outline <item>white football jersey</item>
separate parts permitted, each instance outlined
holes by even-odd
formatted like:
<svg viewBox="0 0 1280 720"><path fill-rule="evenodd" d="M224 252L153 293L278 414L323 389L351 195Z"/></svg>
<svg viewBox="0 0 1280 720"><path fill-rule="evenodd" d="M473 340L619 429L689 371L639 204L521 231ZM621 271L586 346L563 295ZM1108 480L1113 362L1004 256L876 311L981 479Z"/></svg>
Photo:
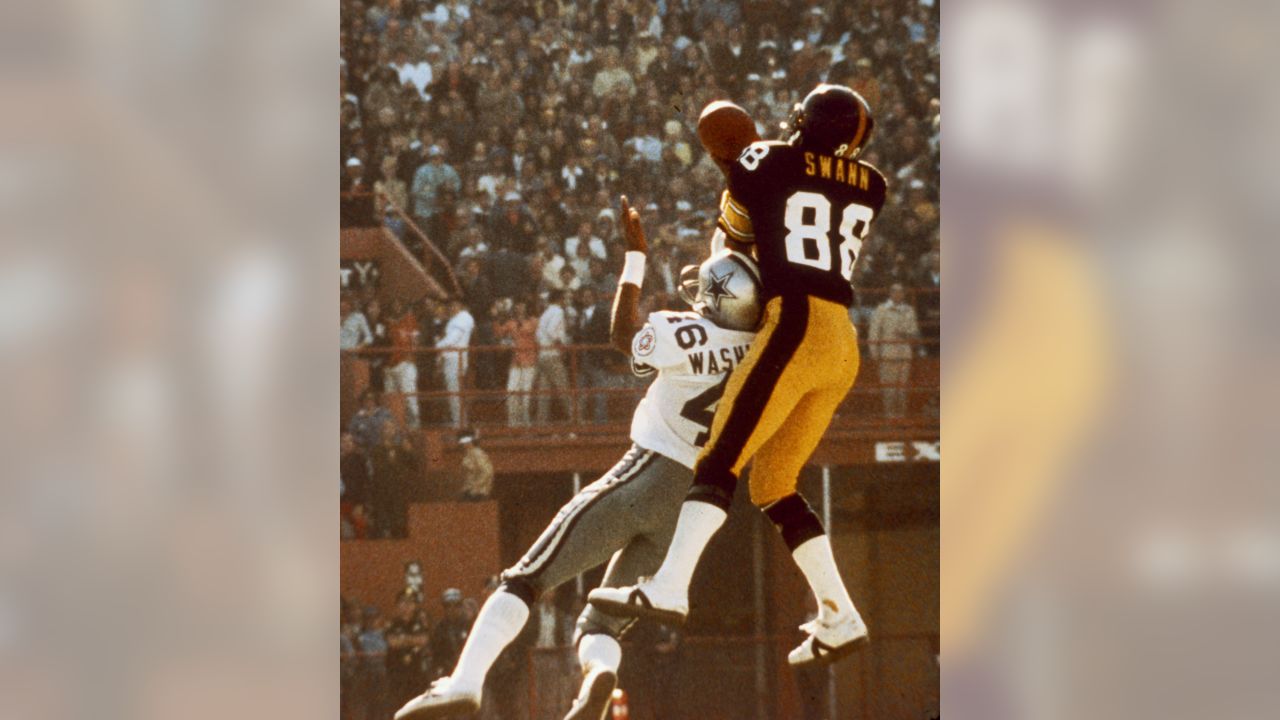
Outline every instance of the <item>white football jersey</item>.
<svg viewBox="0 0 1280 720"><path fill-rule="evenodd" d="M650 314L645 325L632 340L632 365L637 375L644 376L656 373L656 378L634 412L630 438L638 445L663 455L692 469L701 448L708 439L710 426L730 372L745 356L756 333L721 328L699 314L692 312L661 311Z"/></svg>

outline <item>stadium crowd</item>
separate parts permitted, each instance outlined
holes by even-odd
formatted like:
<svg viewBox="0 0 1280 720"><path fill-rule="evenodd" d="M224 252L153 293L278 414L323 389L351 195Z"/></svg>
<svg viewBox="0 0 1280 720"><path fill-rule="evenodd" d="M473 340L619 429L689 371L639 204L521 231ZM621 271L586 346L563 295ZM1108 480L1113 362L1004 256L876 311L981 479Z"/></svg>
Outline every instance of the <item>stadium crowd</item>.
<svg viewBox="0 0 1280 720"><path fill-rule="evenodd" d="M856 263L854 319L865 331L892 286L938 288L938 9L935 0L870 0L863 2L684 0L522 0L502 1L343 0L341 40L341 163L344 225L385 223L414 253L425 253L420 236L406 227L399 208L453 263L464 294L458 307L394 304L384 308L372 289L348 293L342 316L343 348L433 346L455 328L463 346L507 345L508 354L472 353L474 387L524 392L536 387L559 391L575 380L582 387L625 387L629 380L607 352L587 355L573 374L556 344L607 343L607 313L622 255L616 222L617 197L625 192L641 210L652 240L645 299L651 309L674 307L680 268L704 257L723 180L692 132L700 109L712 99L732 98L753 114L763 137L774 137L793 104L821 80L849 84L867 97L877 120L876 134L864 157L890 178L890 200ZM456 388L448 363L383 353L375 358L374 382L392 392ZM909 293L925 339L937 337L937 292ZM537 420L569 414L568 398L538 398ZM506 403L509 425L532 422L528 396ZM579 415L605 420L603 396ZM410 400L407 423L416 427L422 411ZM446 410L455 425L465 422L455 404Z"/></svg>

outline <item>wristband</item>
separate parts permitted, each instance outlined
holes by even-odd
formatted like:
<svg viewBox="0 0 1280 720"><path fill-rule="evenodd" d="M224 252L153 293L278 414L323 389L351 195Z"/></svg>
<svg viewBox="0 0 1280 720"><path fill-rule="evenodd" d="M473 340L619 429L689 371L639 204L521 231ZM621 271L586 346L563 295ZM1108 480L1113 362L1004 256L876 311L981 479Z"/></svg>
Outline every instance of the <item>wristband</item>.
<svg viewBox="0 0 1280 720"><path fill-rule="evenodd" d="M645 270L646 254L638 251L629 251L625 253L624 264L620 279L620 283L629 283L641 288Z"/></svg>

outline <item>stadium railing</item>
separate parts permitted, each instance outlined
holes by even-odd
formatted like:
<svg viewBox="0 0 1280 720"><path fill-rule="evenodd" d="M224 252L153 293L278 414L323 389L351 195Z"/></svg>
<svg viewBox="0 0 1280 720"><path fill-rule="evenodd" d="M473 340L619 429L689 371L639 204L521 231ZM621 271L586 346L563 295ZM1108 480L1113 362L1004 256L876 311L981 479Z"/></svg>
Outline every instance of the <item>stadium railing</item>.
<svg viewBox="0 0 1280 720"><path fill-rule="evenodd" d="M636 402L643 396L652 377L635 377L628 360L608 345L567 345L556 348L567 377L567 387L560 389L541 386L535 365L535 387L529 392L511 392L506 389L513 348L505 345L471 346L466 350L425 348L405 349L374 347L342 351L343 423L356 409L364 392L381 386L383 378L377 376L408 356L418 368L418 393L384 392L383 402L403 421L407 396L418 398L421 425L443 427L454 424L448 405L456 397L462 406L458 426L485 425L487 429L523 434L562 432L567 428L588 426L616 430L628 425ZM937 422L937 401L940 369L937 339L924 338L862 343L862 360L856 385L839 410L833 427L890 426ZM908 375L902 382L881 382L879 369L884 361L874 358L870 350L877 345L910 351ZM457 393L445 389L440 359L466 353L466 370ZM509 425L507 403L519 403L521 398L529 400L530 426ZM900 414L889 411L895 392L905 396ZM546 415L540 414L539 405L546 405Z"/></svg>

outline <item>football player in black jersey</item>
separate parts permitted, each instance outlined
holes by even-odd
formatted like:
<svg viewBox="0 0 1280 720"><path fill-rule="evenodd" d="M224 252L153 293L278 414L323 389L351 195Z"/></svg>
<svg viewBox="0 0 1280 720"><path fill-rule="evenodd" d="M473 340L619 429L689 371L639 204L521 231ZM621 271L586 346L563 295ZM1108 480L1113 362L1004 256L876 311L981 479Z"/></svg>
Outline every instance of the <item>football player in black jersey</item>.
<svg viewBox="0 0 1280 720"><path fill-rule="evenodd" d="M808 636L788 657L793 666L830 661L847 654L867 638L867 630L841 580L821 521L795 489L799 474L855 380L860 361L856 333L847 310L852 301L851 276L864 236L886 200L886 181L878 170L857 158L871 135L873 122L868 105L859 94L841 85L821 84L796 105L779 141L751 143L725 171L729 187L722 196L719 226L730 241L755 247L766 304L762 325L750 351L728 380L663 566L653 579L632 587L595 589L590 602L608 611L681 622L688 613L688 585L703 549L725 520L741 469L754 457L749 483L751 499L774 521L817 597L819 617L802 627Z"/></svg>

